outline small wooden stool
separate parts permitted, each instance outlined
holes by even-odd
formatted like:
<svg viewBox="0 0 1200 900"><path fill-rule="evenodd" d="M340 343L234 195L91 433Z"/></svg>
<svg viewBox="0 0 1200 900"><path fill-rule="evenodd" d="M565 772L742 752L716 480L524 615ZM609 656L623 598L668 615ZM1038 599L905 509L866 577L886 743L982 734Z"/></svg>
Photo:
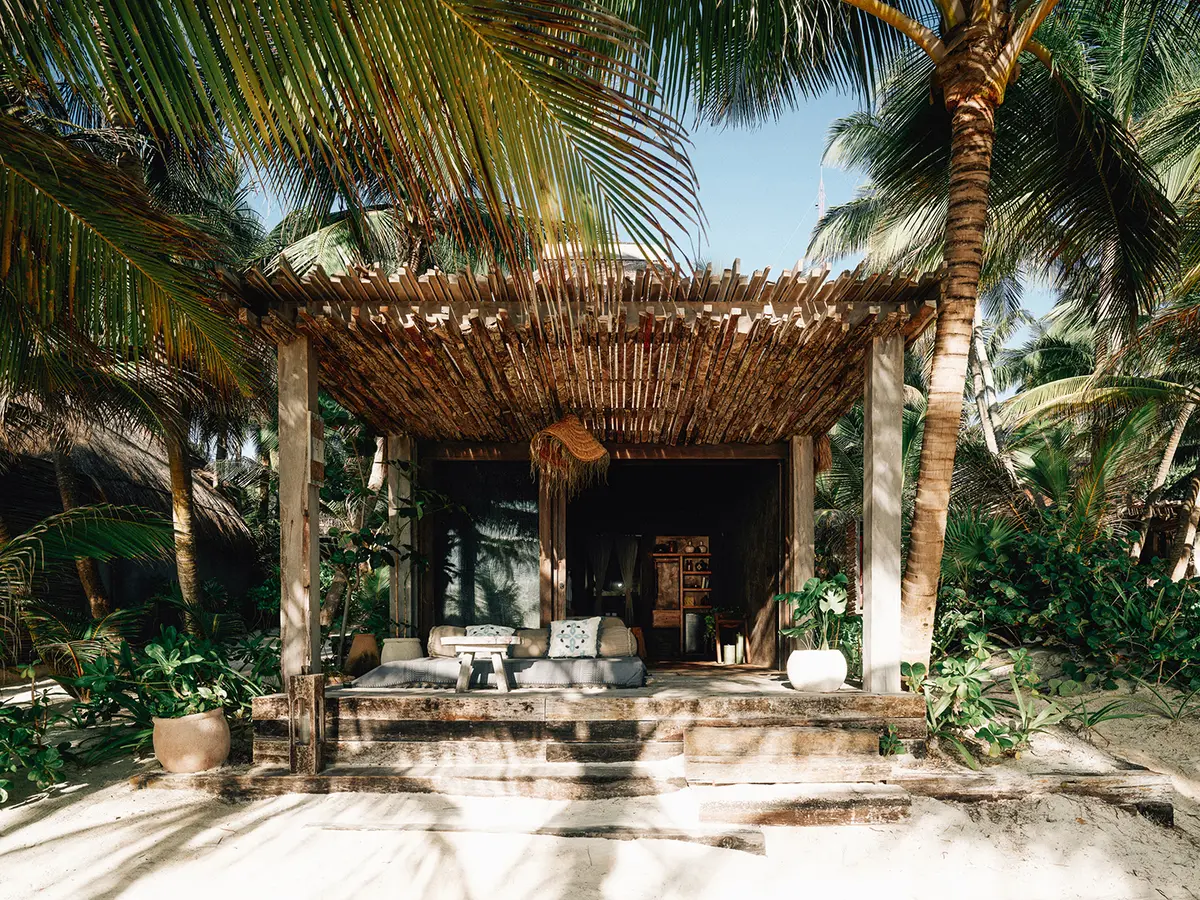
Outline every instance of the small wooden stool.
<svg viewBox="0 0 1200 900"><path fill-rule="evenodd" d="M520 643L520 638L513 636L459 636L442 638L441 644L454 649L460 661L460 668L455 690L459 693L468 692L473 662L477 654L490 655L496 677L497 689L502 692L508 692L510 687L504 662L511 646Z"/></svg>

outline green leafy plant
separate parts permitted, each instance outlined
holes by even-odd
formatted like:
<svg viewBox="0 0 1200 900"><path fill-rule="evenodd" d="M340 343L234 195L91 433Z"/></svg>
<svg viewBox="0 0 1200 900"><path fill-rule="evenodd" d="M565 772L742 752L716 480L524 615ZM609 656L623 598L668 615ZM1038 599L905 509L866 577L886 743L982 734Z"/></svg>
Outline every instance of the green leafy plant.
<svg viewBox="0 0 1200 900"><path fill-rule="evenodd" d="M905 747L902 740L898 736L897 727L893 724L888 724L880 736L879 745L879 749L880 755L887 756L899 755L905 751Z"/></svg>
<svg viewBox="0 0 1200 900"><path fill-rule="evenodd" d="M50 718L41 703L35 702L29 705L0 704L0 803L7 801L13 785L12 776L24 771L27 779L43 789L63 780L62 770L69 747L69 742L52 745L46 741L46 731Z"/></svg>
<svg viewBox="0 0 1200 900"><path fill-rule="evenodd" d="M1148 709L1172 723L1176 723L1186 717L1192 711L1194 706L1200 709L1200 701L1196 701L1200 694L1200 687L1185 691L1179 691L1174 699L1170 698L1165 689L1142 679L1137 679L1138 684L1149 692L1152 699L1139 701Z"/></svg>
<svg viewBox="0 0 1200 900"><path fill-rule="evenodd" d="M156 640L137 650L124 642L115 657L103 656L84 664L84 673L75 683L90 699L75 705L73 713L77 726L106 726L84 741L80 752L89 763L146 747L153 733L153 718L172 718L222 708L233 720L249 718L251 699L267 692L263 683L254 679L255 665L248 674L232 663L224 647L211 641L182 634L170 626L162 628Z"/></svg>
<svg viewBox="0 0 1200 900"><path fill-rule="evenodd" d="M1089 709L1086 700L1081 699L1071 710L1063 723L1092 743L1096 736L1100 736L1096 730L1098 726L1107 721L1141 718L1144 714L1136 712L1129 712L1130 701L1122 699L1113 700L1103 704L1095 709Z"/></svg>
<svg viewBox="0 0 1200 900"><path fill-rule="evenodd" d="M847 586L848 580L844 574L839 573L828 579L814 577L809 579L800 591L777 594L775 600L790 606L794 625L781 630L781 634L789 637L807 639L811 637L820 649L824 650L838 647L848 600Z"/></svg>

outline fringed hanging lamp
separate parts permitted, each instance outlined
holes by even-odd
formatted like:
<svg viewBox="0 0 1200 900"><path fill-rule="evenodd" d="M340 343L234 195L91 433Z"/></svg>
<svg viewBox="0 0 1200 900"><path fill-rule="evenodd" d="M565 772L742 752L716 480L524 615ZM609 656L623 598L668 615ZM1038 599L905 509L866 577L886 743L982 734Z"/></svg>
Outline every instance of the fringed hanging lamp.
<svg viewBox="0 0 1200 900"><path fill-rule="evenodd" d="M534 475L544 480L552 494L562 492L571 498L589 485L604 479L610 459L607 450L582 424L576 416L569 415L552 425L535 433L530 444L530 458Z"/></svg>

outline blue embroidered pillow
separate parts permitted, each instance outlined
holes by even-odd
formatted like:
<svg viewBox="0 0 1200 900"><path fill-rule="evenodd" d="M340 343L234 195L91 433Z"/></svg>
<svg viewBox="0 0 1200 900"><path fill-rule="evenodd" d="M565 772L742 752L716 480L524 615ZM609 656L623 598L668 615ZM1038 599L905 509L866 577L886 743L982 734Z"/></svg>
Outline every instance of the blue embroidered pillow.
<svg viewBox="0 0 1200 900"><path fill-rule="evenodd" d="M515 635L515 628L506 626L489 624L484 624L480 625L468 625L465 629L465 633L467 637L506 637Z"/></svg>
<svg viewBox="0 0 1200 900"><path fill-rule="evenodd" d="M600 616L582 619L570 619L551 622L549 647L547 653L548 658L595 658L598 654Z"/></svg>

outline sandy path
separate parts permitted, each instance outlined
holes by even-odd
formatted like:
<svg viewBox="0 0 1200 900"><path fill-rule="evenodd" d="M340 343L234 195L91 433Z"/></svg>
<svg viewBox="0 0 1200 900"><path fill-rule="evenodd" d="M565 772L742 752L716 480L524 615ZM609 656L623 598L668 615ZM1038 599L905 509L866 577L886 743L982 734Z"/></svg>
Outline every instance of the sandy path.
<svg viewBox="0 0 1200 900"><path fill-rule="evenodd" d="M1056 796L1029 802L964 806L917 798L909 821L891 826L766 830L767 856L663 840L616 841L507 834L412 833L396 830L397 823L485 823L517 830L534 825L612 822L665 824L695 822L694 802L687 791L655 798L584 803L407 795L296 796L235 804L188 792L134 791L116 777L128 772L120 766L62 796L17 804L0 812L0 898L207 898L275 897L532 898L539 900L744 897L750 887L766 896L791 897L827 890L835 897L919 898L980 895L992 900L1139 900L1143 898L1200 898L1200 850L1192 837L1102 804Z"/></svg>

